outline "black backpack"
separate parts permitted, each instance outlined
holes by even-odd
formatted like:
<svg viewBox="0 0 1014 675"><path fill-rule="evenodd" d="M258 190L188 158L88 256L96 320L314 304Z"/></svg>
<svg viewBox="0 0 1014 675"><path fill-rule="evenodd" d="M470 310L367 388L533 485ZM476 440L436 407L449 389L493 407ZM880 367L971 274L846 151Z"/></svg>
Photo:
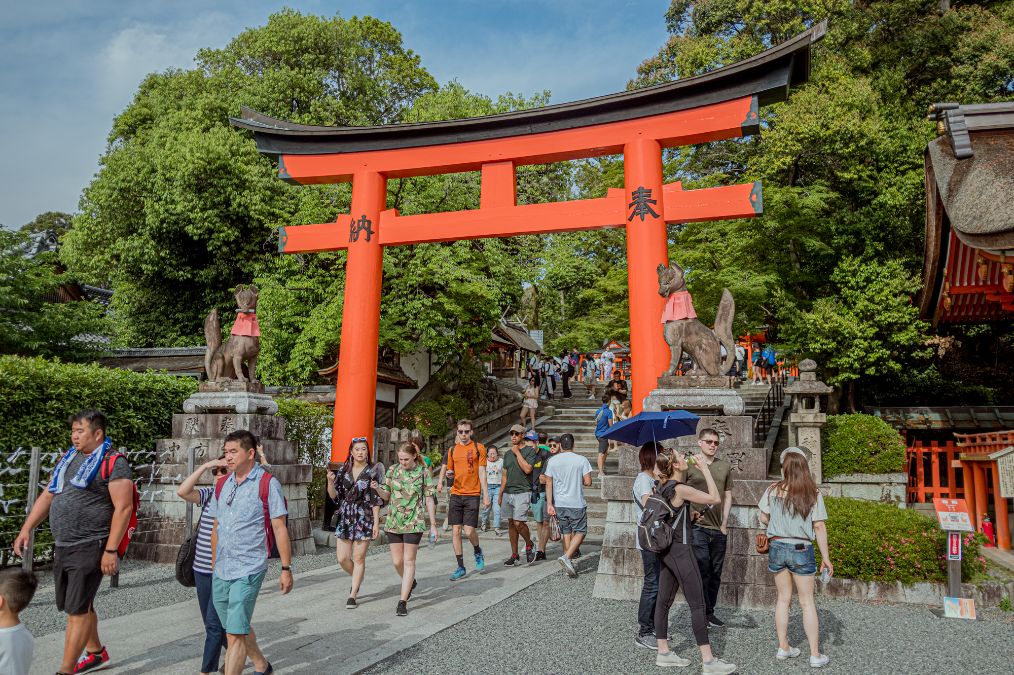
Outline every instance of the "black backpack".
<svg viewBox="0 0 1014 675"><path fill-rule="evenodd" d="M644 500L642 513L637 528L637 541L642 550L654 552L660 554L665 553L676 540L675 535L677 528L681 528L679 543L687 543L687 512L690 502L686 502L677 509L672 506L670 500L679 482L669 481L660 485L656 480L651 494Z"/></svg>

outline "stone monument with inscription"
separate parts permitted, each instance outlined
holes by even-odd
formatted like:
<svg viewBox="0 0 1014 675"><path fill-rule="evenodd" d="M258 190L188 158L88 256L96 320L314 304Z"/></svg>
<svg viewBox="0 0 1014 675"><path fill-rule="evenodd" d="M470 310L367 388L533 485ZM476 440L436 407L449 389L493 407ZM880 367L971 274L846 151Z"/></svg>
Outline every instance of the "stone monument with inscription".
<svg viewBox="0 0 1014 675"><path fill-rule="evenodd" d="M192 454L194 467L222 455L224 437L238 429L248 429L259 439L270 466L268 470L281 482L288 507L288 527L294 556L315 551L310 525L306 488L312 477L311 465L299 464L298 448L286 438L286 420L275 415L279 407L264 391L263 385L254 379L260 333L255 314L257 295L255 287L241 287L236 291L239 308L230 340L221 344L216 311L211 313L205 325L209 346L208 365L209 380L199 383L199 390L183 403L183 412L173 415L171 437L157 441L153 463L135 468L140 477L141 503L138 529L130 548L130 557L159 562L174 562L180 545L186 537L186 503L176 495L176 489L190 471L188 461ZM209 471L199 481L199 488L214 484ZM200 512L195 506L192 522L196 525Z"/></svg>
<svg viewBox="0 0 1014 675"><path fill-rule="evenodd" d="M675 338L690 335L695 366L701 366L700 361L711 360L708 368L696 368L686 375L676 376L672 367L658 379L658 387L644 399L644 411L684 409L701 415L697 430L711 428L718 432L720 439L719 455L731 463L733 483L733 504L730 516L726 559L718 604L729 606L770 606L776 598L772 575L767 574L767 558L755 553L752 541L758 526L756 503L770 482L767 476L768 458L764 447L754 447L754 417L743 414L745 407L732 378L726 375L735 357L735 348L731 341L731 324L734 305L731 295L725 290L714 332L684 323L677 331L672 328L673 321L687 322L692 319L669 310L663 316L665 334L673 352L673 364L679 364L686 341ZM635 543L635 509L633 503L633 482L639 470L638 447L620 445L619 451L619 474L603 478L602 493L607 502L607 516L599 567L594 590L594 597L631 600L639 597L643 579L643 564ZM660 265L660 293L687 293L680 302L684 315L693 315L691 301L683 283L681 270L676 274ZM683 452L696 448L696 434L663 442L664 446ZM724 346L726 357L718 357Z"/></svg>

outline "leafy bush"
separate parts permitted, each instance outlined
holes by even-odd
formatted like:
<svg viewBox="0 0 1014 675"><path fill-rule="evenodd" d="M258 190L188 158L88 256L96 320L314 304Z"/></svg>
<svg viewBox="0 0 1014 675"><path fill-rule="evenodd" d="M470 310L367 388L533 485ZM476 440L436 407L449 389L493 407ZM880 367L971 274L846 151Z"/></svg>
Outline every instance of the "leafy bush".
<svg viewBox="0 0 1014 675"><path fill-rule="evenodd" d="M882 419L867 414L849 414L829 416L824 432L824 447L822 458L824 476L857 473L883 473L898 472L904 470L905 447L900 435Z"/></svg>
<svg viewBox="0 0 1014 675"><path fill-rule="evenodd" d="M431 439L444 437L451 429L458 419L466 418L471 415L469 404L463 397L455 394L444 394L435 400L419 401L410 405L401 412L398 418L398 424L403 427L413 429L419 429L425 438Z"/></svg>
<svg viewBox="0 0 1014 675"><path fill-rule="evenodd" d="M281 398L276 400L278 407L278 415L286 420L286 440L296 443L300 462L310 464L312 468L312 481L307 487L308 503L312 511L322 508L326 477L326 465L330 458L331 449L330 440L330 432L333 420L333 408L302 401L297 399Z"/></svg>
<svg viewBox="0 0 1014 675"><path fill-rule="evenodd" d="M946 583L946 533L938 529L937 522L914 511L900 509L892 505L845 498L825 498L828 515L827 524L830 550L836 576L867 581L912 583L925 581ZM962 577L966 582L985 571L985 561L978 551L985 538L980 534L966 533L963 544Z"/></svg>
<svg viewBox="0 0 1014 675"><path fill-rule="evenodd" d="M0 418L0 454L14 470L3 477L0 487L4 500L24 500L27 493L27 479L30 454L26 451L11 462L11 455L19 448L41 447L44 454L60 452L70 446L68 419L83 407L97 407L108 416L108 434L115 446L137 451L153 451L156 440L170 435L172 414L182 411L182 402L197 389L194 379L103 368L96 365L67 364L38 358L0 356L0 408L5 412ZM9 548L24 519L23 503L12 507L0 517L0 567L11 561ZM36 558L46 559L52 540L48 527L44 525L36 531ZM40 480L44 480L54 461L44 461Z"/></svg>

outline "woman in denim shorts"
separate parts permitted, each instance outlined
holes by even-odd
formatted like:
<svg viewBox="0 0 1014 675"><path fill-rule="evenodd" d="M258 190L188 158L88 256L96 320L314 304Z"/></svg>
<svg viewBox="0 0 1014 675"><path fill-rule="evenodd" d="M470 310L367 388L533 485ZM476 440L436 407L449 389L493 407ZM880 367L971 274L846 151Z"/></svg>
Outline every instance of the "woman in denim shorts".
<svg viewBox="0 0 1014 675"><path fill-rule="evenodd" d="M813 541L817 541L822 557L820 568L827 571L828 576L834 573L830 559L825 522L827 517L823 500L810 473L806 451L797 447L791 447L782 452L781 461L783 479L771 485L763 494L758 505L761 523L767 527L766 533L769 540L768 569L774 574L778 595L775 618L778 647L775 658L782 660L798 657L801 650L789 645L787 635L788 618L794 584L799 597L799 603L803 613L803 622L810 649L810 665L817 668L828 664L830 658L819 651L819 626L814 597L814 576L817 570Z"/></svg>

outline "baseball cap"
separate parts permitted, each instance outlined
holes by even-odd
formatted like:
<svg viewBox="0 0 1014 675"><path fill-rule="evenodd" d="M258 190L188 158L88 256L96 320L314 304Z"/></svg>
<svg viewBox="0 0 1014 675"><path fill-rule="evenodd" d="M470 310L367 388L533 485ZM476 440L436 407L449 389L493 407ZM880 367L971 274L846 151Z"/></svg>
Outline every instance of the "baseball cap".
<svg viewBox="0 0 1014 675"><path fill-rule="evenodd" d="M519 424L515 424L510 428L510 432L523 433L525 432L525 427Z"/></svg>
<svg viewBox="0 0 1014 675"><path fill-rule="evenodd" d="M524 440L538 441L538 434L534 431L528 431L524 436Z"/></svg>

